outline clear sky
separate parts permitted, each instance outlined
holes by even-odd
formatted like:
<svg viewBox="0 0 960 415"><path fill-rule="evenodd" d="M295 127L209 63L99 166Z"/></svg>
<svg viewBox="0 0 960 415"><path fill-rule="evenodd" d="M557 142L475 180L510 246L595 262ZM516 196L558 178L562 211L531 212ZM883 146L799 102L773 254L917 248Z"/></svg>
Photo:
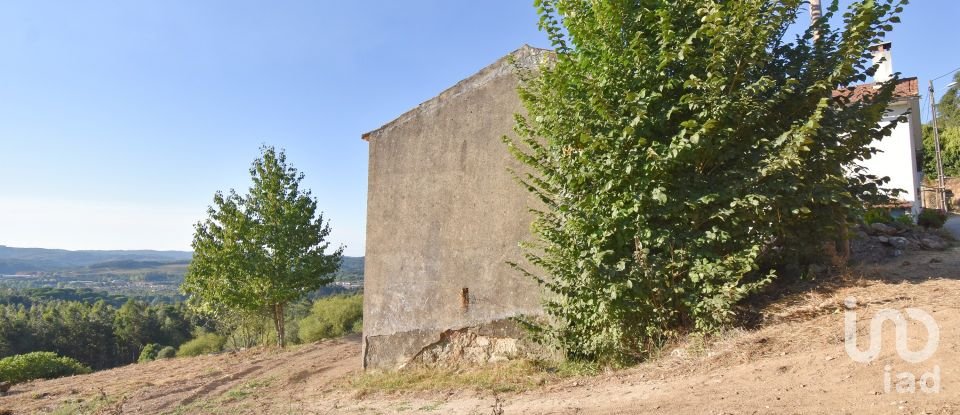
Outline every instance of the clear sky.
<svg viewBox="0 0 960 415"><path fill-rule="evenodd" d="M536 27L537 18L529 0L437 0L341 2L312 0L243 1L239 0L87 1L13 1L0 3L0 245L74 249L189 249L193 223L203 218L215 190L246 189L250 180L247 170L262 142L287 149L288 160L306 174L306 183L333 224L333 243L347 245L347 255L364 255L367 147L360 137L522 45L549 46ZM960 3L953 0L914 0L892 37L894 69L926 81L960 66L960 43L956 42ZM950 81L945 77L936 82L940 89Z"/></svg>

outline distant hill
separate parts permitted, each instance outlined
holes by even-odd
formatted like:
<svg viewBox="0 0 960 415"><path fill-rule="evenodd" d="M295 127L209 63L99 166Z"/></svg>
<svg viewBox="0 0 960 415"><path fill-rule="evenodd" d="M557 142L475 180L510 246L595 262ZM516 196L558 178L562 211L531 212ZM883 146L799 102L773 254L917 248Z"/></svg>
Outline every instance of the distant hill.
<svg viewBox="0 0 960 415"><path fill-rule="evenodd" d="M187 265L192 258L192 252L186 251L124 250L84 250L74 251L58 249L30 248L19 248L0 245L0 274L7 274L64 271L93 271L150 269L170 265ZM339 275L342 280L362 280L364 271L364 258L344 256Z"/></svg>
<svg viewBox="0 0 960 415"><path fill-rule="evenodd" d="M29 248L17 248L0 245L0 274L12 274L20 272L45 272L89 267L97 264L110 263L125 263L130 265L134 262L140 261L158 263L166 263L188 261L192 258L192 252L184 251L124 250L87 250L73 251L57 249Z"/></svg>
<svg viewBox="0 0 960 415"><path fill-rule="evenodd" d="M139 269L159 267L166 265L188 265L191 261L188 259L185 260L173 261L152 261L130 260L119 260L102 262L89 265L88 268L92 270L99 269L111 269L115 270L122 269Z"/></svg>
<svg viewBox="0 0 960 415"><path fill-rule="evenodd" d="M362 276L364 271L364 257L355 257L343 256L341 265L340 272L346 274L358 274Z"/></svg>

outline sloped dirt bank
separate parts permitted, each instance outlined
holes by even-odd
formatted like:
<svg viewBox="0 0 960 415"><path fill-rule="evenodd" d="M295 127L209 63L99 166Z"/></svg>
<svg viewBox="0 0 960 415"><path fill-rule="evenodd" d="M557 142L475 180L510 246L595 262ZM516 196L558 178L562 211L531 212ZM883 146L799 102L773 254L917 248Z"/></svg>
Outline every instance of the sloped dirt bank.
<svg viewBox="0 0 960 415"><path fill-rule="evenodd" d="M257 350L139 364L82 376L16 385L0 402L0 407L17 413L76 413L185 414L189 413L258 414L278 413L355 414L390 413L480 414L655 413L710 414L947 414L960 413L960 250L909 252L885 264L859 267L842 283L790 296L766 307L762 326L755 330L733 330L715 339L692 337L665 352L664 357L632 369L550 383L523 392L496 394L492 392L462 389L395 393L358 393L348 382L360 372L358 337L301 346L288 351ZM873 316L885 309L903 313L907 349L920 351L931 337L920 322L906 315L906 308L918 308L931 316L939 329L939 343L931 355L915 364L902 357L897 349L895 324L888 322L881 327L879 355L868 363L855 362L845 350L845 315L855 316L859 350L867 349Z"/></svg>

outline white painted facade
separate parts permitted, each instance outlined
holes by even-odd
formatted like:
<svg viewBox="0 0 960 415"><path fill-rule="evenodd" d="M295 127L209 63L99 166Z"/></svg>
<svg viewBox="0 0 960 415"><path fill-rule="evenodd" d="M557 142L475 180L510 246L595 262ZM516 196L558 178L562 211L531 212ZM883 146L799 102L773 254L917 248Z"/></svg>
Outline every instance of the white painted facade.
<svg viewBox="0 0 960 415"><path fill-rule="evenodd" d="M917 151L922 148L922 137L920 117L919 97L904 97L896 100L888 110L888 114L882 122L886 124L907 112L907 122L901 123L893 130L892 135L881 140L874 142L870 145L880 151L871 158L864 161L863 165L873 174L880 177L889 177L890 181L885 187L902 190L898 197L902 201L912 203L912 213L915 218L922 206L922 194L920 190L922 176L921 167L917 162Z"/></svg>
<svg viewBox="0 0 960 415"><path fill-rule="evenodd" d="M907 121L898 125L889 137L874 142L870 145L880 151L863 163L872 175L891 178L886 188L902 190L898 197L901 201L911 203L911 212L915 218L922 206L922 193L920 189L922 177L922 167L918 162L917 152L922 148L922 139L920 99L918 95L898 96L888 109L888 113L880 123L885 125L906 113ZM894 75L891 50L892 46L890 42L875 46L872 50L874 63L878 65L874 78L875 83L889 81Z"/></svg>

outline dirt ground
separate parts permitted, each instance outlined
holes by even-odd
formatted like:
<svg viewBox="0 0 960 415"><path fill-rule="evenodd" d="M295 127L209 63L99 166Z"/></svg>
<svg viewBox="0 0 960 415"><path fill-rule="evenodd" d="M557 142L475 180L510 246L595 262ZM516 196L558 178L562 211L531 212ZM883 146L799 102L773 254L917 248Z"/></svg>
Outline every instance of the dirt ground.
<svg viewBox="0 0 960 415"><path fill-rule="evenodd" d="M0 402L0 409L12 410L14 414L56 413L192 414L197 413L251 414L361 414L392 413L481 414L614 414L654 413L709 414L960 414L960 249L944 252L915 252L883 264L853 269L850 278L785 298L764 309L762 326L754 330L734 329L710 341L695 336L669 349L666 356L631 369L549 383L530 391L504 394L470 390L361 394L347 386L346 380L359 375L359 337L300 346L288 351L257 350L139 364L81 376L16 385ZM844 314L856 312L858 348L865 351L870 333L869 321L880 309L902 310L913 307L929 312L939 328L939 344L930 358L911 364L897 353L894 324L883 325L881 354L868 364L854 361L844 349ZM930 338L921 323L907 317L907 348L919 351ZM927 375L924 387L906 380ZM844 299L856 298L856 307L844 307Z"/></svg>

